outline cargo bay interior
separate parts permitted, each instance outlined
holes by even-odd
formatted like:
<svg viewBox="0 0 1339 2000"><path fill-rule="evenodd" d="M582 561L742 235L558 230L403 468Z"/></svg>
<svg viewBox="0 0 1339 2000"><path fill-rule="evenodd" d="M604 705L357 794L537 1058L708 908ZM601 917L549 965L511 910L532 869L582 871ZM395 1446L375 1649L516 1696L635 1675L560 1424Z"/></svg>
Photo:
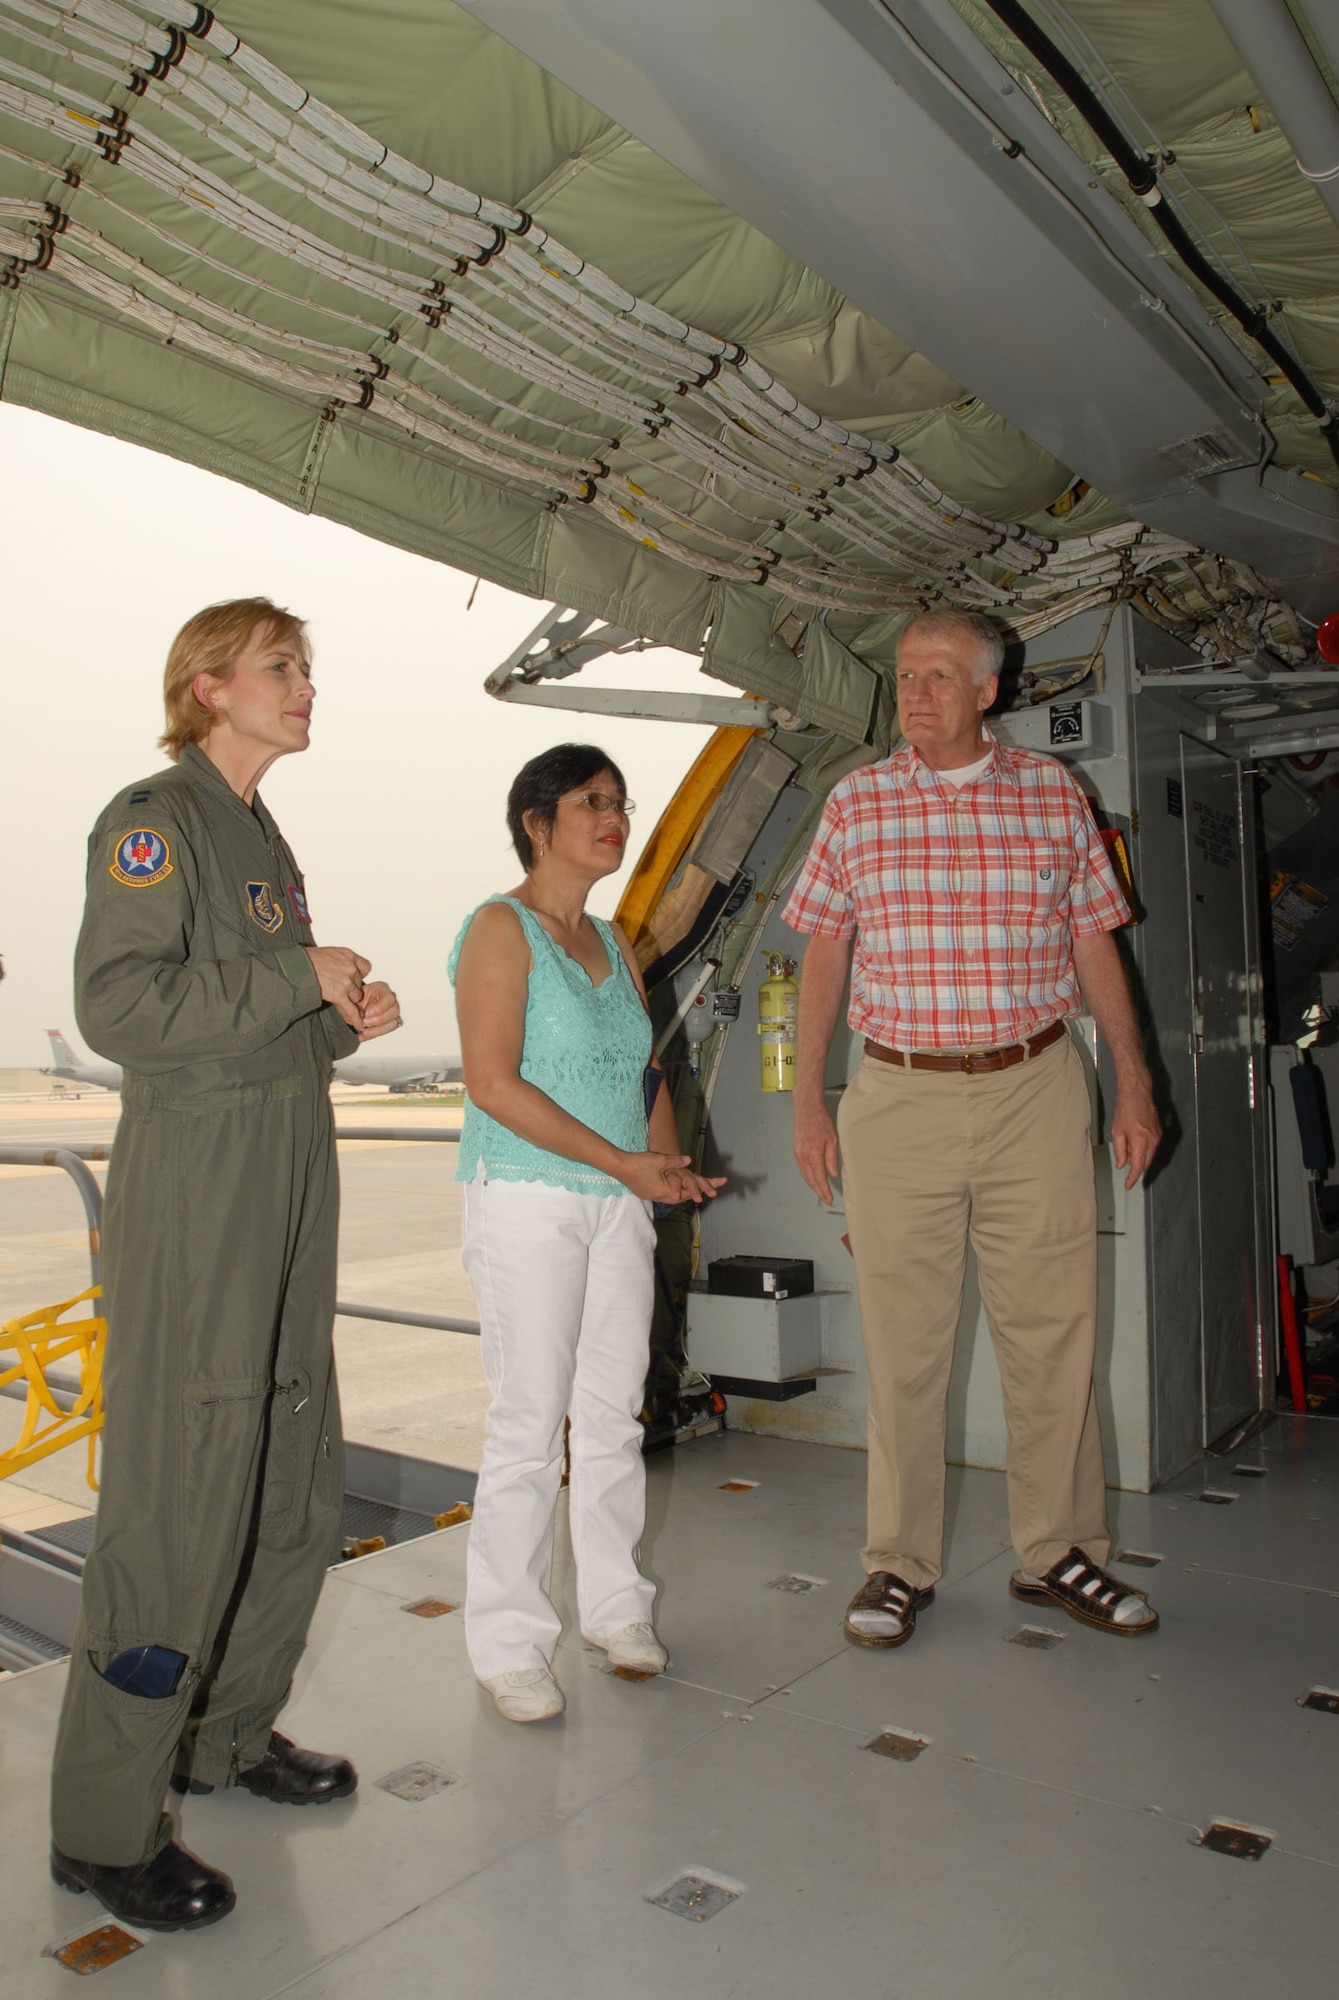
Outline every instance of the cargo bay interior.
<svg viewBox="0 0 1339 2000"><path fill-rule="evenodd" d="M1339 1269L1331 1111L1339 1085L1336 794L1339 529L1333 400L1339 393L1339 40L1320 0L1028 0L794 0L655 8L637 0L397 0L395 7L0 2L0 392L7 398L165 451L559 607L493 678L499 697L599 715L633 702L601 659L637 641L700 653L706 691L650 710L719 725L626 889L621 914L651 983L684 1139L734 1176L699 1230L665 1224L651 1434L649 1535L671 1672L630 1688L565 1644L570 1713L556 1732L509 1732L480 1706L455 1617L402 1614L460 1600L465 1524L415 1535L463 1491L412 1460L357 1452L351 1485L407 1538L332 1570L292 1717L301 1734L349 1749L365 1774L359 1799L291 1832L239 1795L186 1804L183 1834L261 1884L216 1934L149 1941L97 1975L135 1992L431 1992L453 1979L471 1992L812 1994L845 1973L884 1993L1254 1992L1265 1953L1301 1995L1332 1983L1338 1583L1329 1301ZM953 1390L951 1547L938 1616L904 1655L845 1649L838 1614L860 1537L864 1382L842 1215L821 1212L792 1167L786 1094L759 1088L759 990L797 945L778 914L830 784L897 741L889 666L908 611L944 601L995 612L1014 640L998 731L1075 769L1128 876L1139 920L1125 933L1168 1117L1159 1171L1130 1195L1109 1168L1104 1053L1085 1023L1101 1203L1101 1408L1122 1558L1155 1592L1165 1627L1145 1649L1010 1615L998 1383L970 1288ZM74 1534L3 1538L4 1645L5 1992L58 1991L73 1918L45 1881L45 1777L81 1551ZM781 1254L813 1260L813 1295L736 1300L704 1289L714 1259ZM1304 1322L1289 1375L1276 1258ZM828 1081L840 1093L853 1051L838 1043ZM727 1428L701 1421L715 1377Z"/></svg>

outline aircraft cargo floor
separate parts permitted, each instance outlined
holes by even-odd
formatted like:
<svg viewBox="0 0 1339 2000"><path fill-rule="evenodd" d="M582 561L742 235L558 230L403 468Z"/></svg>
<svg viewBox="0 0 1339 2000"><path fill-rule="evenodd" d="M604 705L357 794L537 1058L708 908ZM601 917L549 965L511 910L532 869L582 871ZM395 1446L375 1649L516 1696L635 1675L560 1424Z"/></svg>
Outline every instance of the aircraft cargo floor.
<svg viewBox="0 0 1339 2000"><path fill-rule="evenodd" d="M646 1560L661 1585L660 1626L673 1660L663 1679L625 1684L574 1636L557 1656L569 1706L562 1720L526 1729L500 1720L469 1674L460 1614L405 1615L418 1599L461 1600L467 1528L450 1529L332 1571L285 1725L303 1742L352 1754L363 1777L356 1799L316 1811L280 1810L237 1790L185 1803L183 1840L236 1878L237 1913L200 1934L157 1938L96 1976L106 1997L346 2000L365 1995L742 2000L857 1994L884 2000L1131 2000L1328 1997L1339 1982L1339 1713L1299 1701L1339 1681L1339 1422L1283 1418L1226 1460L1210 1460L1155 1496L1115 1495L1119 1549L1163 1558L1121 1573L1147 1586L1164 1622L1153 1637L1117 1640L1010 1597L1003 1479L987 1472L952 1472L948 1576L909 1646L892 1652L845 1646L840 1615L857 1580L865 1463L861 1454L729 1433L652 1459ZM42 1951L101 1924L98 1906L52 1887L46 1872L45 1779L65 1668L60 1662L0 1682L4 1780L0 1811L4 2000L68 1993L71 1972ZM1214 1818L1273 1833L1258 1861L1192 1844ZM1008 1643L1026 1626L1050 1629L1061 1643ZM563 1552L557 1587L570 1617L570 1564ZM411 1771L401 1796L377 1784L412 1765Z"/></svg>

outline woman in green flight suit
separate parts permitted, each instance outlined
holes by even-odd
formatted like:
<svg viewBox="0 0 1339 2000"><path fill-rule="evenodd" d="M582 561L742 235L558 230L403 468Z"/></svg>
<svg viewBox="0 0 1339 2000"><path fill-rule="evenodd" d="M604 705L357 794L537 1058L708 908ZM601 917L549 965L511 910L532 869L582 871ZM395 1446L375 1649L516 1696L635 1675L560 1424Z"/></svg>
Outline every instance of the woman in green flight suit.
<svg viewBox="0 0 1339 2000"><path fill-rule="evenodd" d="M314 691L303 624L262 598L216 605L194 616L173 641L165 677L169 766L117 795L90 836L87 905L76 954L76 1015L89 1045L123 1065L122 1108L105 1207L105 1298L109 1324L102 1490L57 1743L53 1781L53 1877L135 1925L166 1930L199 1926L227 1914L236 1899L229 1879L176 1844L163 1805L169 1781L198 1792L236 1783L271 1800L305 1805L348 1795L358 1780L348 1760L303 1751L274 1731L339 1532L343 1466L332 1348L338 1190L328 1086L332 1060L400 1024L397 999L353 950L314 946L300 871L255 788L273 760L307 748Z"/></svg>

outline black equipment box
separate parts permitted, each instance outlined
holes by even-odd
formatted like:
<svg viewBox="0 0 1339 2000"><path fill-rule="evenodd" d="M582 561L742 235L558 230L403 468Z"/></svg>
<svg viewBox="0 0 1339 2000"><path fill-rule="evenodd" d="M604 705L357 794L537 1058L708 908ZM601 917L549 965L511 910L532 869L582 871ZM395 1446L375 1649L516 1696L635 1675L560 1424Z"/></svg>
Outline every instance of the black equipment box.
<svg viewBox="0 0 1339 2000"><path fill-rule="evenodd" d="M757 1298L780 1299L814 1292L814 1268L812 1260L744 1254L718 1259L709 1263L707 1289L710 1294Z"/></svg>

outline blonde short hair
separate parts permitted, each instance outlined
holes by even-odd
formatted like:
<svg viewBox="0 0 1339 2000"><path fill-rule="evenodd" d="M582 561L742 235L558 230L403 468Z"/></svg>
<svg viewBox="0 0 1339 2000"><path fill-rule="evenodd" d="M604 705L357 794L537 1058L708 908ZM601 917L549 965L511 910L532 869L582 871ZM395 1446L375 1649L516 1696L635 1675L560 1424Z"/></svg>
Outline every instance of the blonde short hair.
<svg viewBox="0 0 1339 2000"><path fill-rule="evenodd" d="M308 666L312 657L303 620L267 599L258 597L233 600L209 606L188 620L171 643L164 676L166 727L159 746L176 762L187 744L203 742L217 718L194 694L193 681L202 671L221 681L227 680L257 625L264 626L267 641L297 640Z"/></svg>

